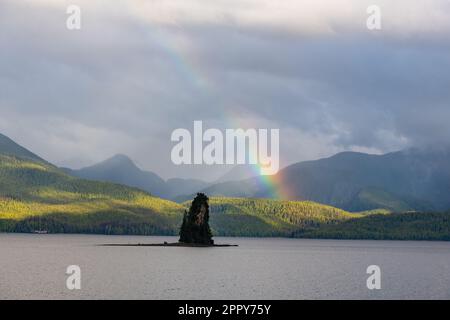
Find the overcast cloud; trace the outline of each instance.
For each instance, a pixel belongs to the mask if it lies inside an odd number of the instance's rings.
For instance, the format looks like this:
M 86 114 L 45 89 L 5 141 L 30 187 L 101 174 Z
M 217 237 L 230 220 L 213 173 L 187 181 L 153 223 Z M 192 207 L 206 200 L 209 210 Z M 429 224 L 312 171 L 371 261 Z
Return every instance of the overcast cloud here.
M 350 0 L 327 1 L 223 0 L 130 1 L 82 0 L 0 0 L 0 131 L 55 164 L 74 167 L 89 165 L 118 153 L 126 153 L 143 168 L 154 171 L 165 177 L 198 175 L 205 178 L 212 178 L 224 170 L 198 168 L 174 167 L 170 160 L 170 133 L 177 128 L 191 128 L 193 120 L 203 120 L 206 127 L 229 128 L 280 128 L 281 165 L 331 155 L 344 149 L 380 153 L 415 146 L 450 146 L 450 0 L 412 0 L 382 1 Z M 66 9 L 69 4 L 80 5 L 82 12 L 82 29 L 77 31 L 66 30 Z M 367 6 L 378 4 L 382 11 L 382 30 L 372 32 L 366 28 Z

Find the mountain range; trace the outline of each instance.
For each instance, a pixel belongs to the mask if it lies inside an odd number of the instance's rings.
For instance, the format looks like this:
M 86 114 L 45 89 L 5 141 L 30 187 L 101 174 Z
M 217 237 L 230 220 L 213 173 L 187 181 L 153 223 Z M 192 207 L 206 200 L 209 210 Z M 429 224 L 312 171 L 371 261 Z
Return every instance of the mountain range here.
M 192 193 L 197 189 L 206 191 L 211 198 L 211 224 L 215 235 L 242 236 L 280 236 L 326 238 L 450 240 L 449 200 L 447 196 L 449 189 L 448 151 L 437 151 L 409 150 L 378 156 L 359 153 L 342 153 L 326 159 L 298 163 L 281 170 L 277 176 L 271 177 L 272 184 L 262 184 L 259 177 L 251 177 L 241 181 L 226 181 L 204 186 L 203 182 L 185 179 L 173 179 L 165 181 L 153 173 L 142 171 L 127 156 L 119 155 L 91 167 L 75 171 L 58 168 L 5 136 L 0 134 L 0 231 L 17 232 L 31 232 L 44 229 L 49 232 L 95 233 L 110 234 L 176 234 L 185 209 L 189 206 L 189 202 L 176 203 L 146 192 L 143 188 L 153 188 L 157 192 L 170 193 L 171 186 L 177 186 L 181 192 Z M 273 187 L 287 187 L 286 200 L 273 200 Z M 245 172 L 246 168 L 237 168 L 235 172 Z M 348 207 L 357 212 L 350 212 L 342 207 Z
M 85 179 L 112 182 L 138 188 L 148 192 L 159 197 L 166 197 L 169 195 L 168 188 L 165 181 L 156 174 L 152 172 L 144 171 L 138 168 L 131 159 L 124 155 L 119 154 L 92 166 L 76 170 L 65 168 L 62 169 L 67 173 L 74 176 Z
M 180 199 L 183 201 L 190 193 L 199 191 L 204 189 L 211 185 L 248 178 L 255 177 L 256 173 L 252 166 L 244 165 L 239 165 L 234 167 L 228 172 L 214 182 L 208 182 L 198 179 L 192 179 L 172 178 L 165 181 L 160 176 L 153 172 L 140 169 L 130 158 L 122 154 L 118 154 L 112 157 L 94 165 L 77 170 L 68 168 L 61 168 L 67 173 L 74 176 L 85 179 L 94 180 L 117 183 L 141 189 L 148 192 L 153 195 L 164 198 L 174 200 Z
M 446 150 L 427 150 L 412 149 L 381 155 L 374 155 L 352 152 L 344 152 L 325 159 L 297 163 L 284 168 L 276 176 L 269 178 L 274 184 L 269 186 L 260 182 L 261 178 L 257 177 L 240 181 L 226 182 L 209 186 L 201 191 L 216 196 L 239 196 L 261 198 L 268 198 L 273 197 L 273 190 L 285 190 L 285 199 L 296 200 L 309 200 L 334 206 L 351 211 L 371 210 L 377 208 L 383 208 L 395 211 L 420 210 L 449 210 L 450 204 L 450 152 Z
M 282 190 L 282 197 L 287 200 L 304 200 L 318 202 L 354 212 L 381 208 L 393 211 L 421 211 L 425 210 L 444 211 L 450 209 L 450 153 L 446 150 L 428 150 L 411 149 L 382 155 L 375 155 L 353 152 L 343 152 L 328 158 L 296 163 L 281 170 L 277 175 L 263 178 L 256 175 L 254 170 L 249 166 L 237 166 L 221 178 L 211 183 L 194 179 L 170 179 L 165 181 L 155 173 L 141 170 L 125 155 L 117 155 L 96 165 L 78 170 L 65 169 L 66 173 L 80 178 L 118 183 L 138 188 L 160 197 L 181 202 L 191 199 L 196 192 L 203 192 L 212 196 L 256 198 L 275 198 L 281 195 L 273 191 Z M 269 184 L 263 183 L 268 180 Z
M 110 158 L 97 164 L 77 170 L 66 168 L 61 168 L 67 173 L 73 176 L 85 179 L 117 183 L 138 188 L 156 196 L 168 199 L 173 199 L 179 196 L 192 192 L 192 190 L 200 190 L 205 188 L 210 184 L 204 181 L 196 179 L 186 179 L 176 178 L 165 180 L 155 173 L 141 169 L 128 157 L 122 154 L 118 154 Z

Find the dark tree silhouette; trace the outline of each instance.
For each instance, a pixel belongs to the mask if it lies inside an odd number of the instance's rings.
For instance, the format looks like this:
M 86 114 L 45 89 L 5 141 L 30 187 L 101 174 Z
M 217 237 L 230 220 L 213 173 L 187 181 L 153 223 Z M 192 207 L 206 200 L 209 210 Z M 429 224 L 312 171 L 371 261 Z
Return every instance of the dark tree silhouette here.
M 202 193 L 198 193 L 194 200 L 193 200 L 189 210 L 189 212 L 185 211 L 182 224 L 180 230 L 180 237 L 179 242 L 185 243 L 200 244 L 211 245 L 215 243 L 212 239 L 212 234 L 209 225 L 209 210 L 208 197 Z

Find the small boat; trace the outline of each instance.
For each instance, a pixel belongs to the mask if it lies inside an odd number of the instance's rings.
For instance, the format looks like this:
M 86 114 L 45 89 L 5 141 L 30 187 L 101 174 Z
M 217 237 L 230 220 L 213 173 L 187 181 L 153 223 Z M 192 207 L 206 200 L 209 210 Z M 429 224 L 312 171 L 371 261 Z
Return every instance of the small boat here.
M 34 230 L 34 233 L 37 234 L 48 234 L 48 231 L 46 230 Z

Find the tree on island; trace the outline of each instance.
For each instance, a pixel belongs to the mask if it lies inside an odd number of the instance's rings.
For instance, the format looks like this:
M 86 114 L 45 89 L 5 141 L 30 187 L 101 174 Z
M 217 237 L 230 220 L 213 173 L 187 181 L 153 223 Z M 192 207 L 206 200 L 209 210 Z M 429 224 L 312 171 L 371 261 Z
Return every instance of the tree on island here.
M 213 245 L 212 234 L 209 225 L 209 210 L 208 197 L 202 193 L 198 193 L 192 202 L 188 213 L 185 209 L 185 211 L 182 224 L 180 230 L 180 237 L 179 242 L 183 243 L 198 244 L 209 245 Z

